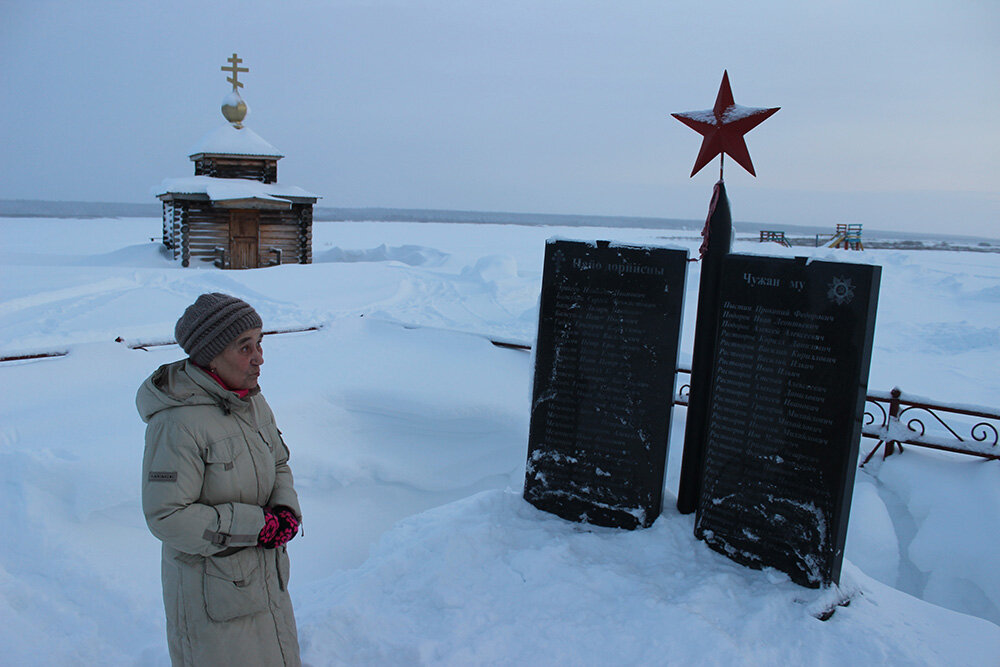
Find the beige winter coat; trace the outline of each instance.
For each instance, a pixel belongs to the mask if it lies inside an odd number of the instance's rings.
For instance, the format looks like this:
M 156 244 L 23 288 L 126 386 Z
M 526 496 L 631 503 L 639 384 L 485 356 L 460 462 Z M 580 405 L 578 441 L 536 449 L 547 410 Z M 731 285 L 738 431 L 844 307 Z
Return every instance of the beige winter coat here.
M 205 666 L 300 665 L 296 628 L 287 586 L 289 566 L 285 547 L 266 550 L 255 545 L 264 521 L 261 507 L 283 505 L 301 515 L 288 462 L 289 453 L 274 422 L 273 413 L 257 389 L 244 400 L 223 388 L 192 362 L 184 360 L 161 366 L 141 386 L 136 396 L 137 409 L 147 425 L 142 475 L 142 504 L 149 530 L 162 541 L 162 580 L 169 649 L 173 664 Z

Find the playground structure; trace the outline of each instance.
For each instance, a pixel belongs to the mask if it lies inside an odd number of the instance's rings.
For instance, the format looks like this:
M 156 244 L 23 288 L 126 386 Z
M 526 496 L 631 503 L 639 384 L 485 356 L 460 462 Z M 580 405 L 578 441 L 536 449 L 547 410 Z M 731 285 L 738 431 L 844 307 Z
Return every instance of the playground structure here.
M 760 230 L 760 242 L 774 242 L 787 247 L 791 247 L 791 245 L 785 237 L 785 231 L 778 231 Z
M 862 241 L 862 223 L 837 223 L 836 232 L 832 235 L 828 234 L 815 234 L 815 247 L 823 246 L 831 248 L 841 248 L 849 250 L 865 250 Z M 786 247 L 791 247 L 791 243 L 783 231 L 769 230 L 759 230 L 759 243 L 770 242 L 777 243 Z
M 861 240 L 862 226 L 860 223 L 838 223 L 836 227 L 836 232 L 832 239 L 820 234 L 815 236 L 817 248 L 822 243 L 827 247 L 854 250 L 864 250 L 863 244 Z

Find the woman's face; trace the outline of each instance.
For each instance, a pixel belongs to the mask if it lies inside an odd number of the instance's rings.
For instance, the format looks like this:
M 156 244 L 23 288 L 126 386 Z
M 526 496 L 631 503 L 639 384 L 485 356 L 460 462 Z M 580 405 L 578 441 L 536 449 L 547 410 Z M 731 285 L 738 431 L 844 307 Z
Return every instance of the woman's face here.
M 263 359 L 261 343 L 262 337 L 262 328 L 255 328 L 243 332 L 212 360 L 210 367 L 226 384 L 229 388 L 239 390 L 248 390 L 257 387 L 260 373 L 260 367 L 263 363 Z

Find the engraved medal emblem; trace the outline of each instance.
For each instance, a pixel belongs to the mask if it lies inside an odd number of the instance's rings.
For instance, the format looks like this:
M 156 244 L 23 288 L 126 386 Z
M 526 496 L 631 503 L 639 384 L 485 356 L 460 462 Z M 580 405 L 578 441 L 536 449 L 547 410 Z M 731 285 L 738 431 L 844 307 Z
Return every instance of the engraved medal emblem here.
M 842 305 L 850 303 L 854 298 L 854 286 L 850 278 L 842 277 L 834 277 L 829 287 L 827 294 L 829 300 L 834 302 L 838 305 Z

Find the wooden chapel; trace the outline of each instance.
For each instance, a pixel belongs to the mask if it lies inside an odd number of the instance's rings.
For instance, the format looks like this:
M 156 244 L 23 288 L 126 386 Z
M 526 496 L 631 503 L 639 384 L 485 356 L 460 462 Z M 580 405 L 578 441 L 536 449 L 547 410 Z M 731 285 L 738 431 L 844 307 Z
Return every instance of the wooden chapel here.
M 155 193 L 163 205 L 163 246 L 187 268 L 192 259 L 210 262 L 223 269 L 249 269 L 290 263 L 307 264 L 312 263 L 312 222 L 313 206 L 319 197 L 295 186 L 278 185 L 277 163 L 283 156 L 270 144 L 242 123 L 249 109 L 237 90 L 244 85 L 238 79 L 238 73 L 250 71 L 238 65 L 243 61 L 234 53 L 222 71 L 231 72 L 232 91 L 223 99 L 222 112 L 228 122 L 202 138 L 189 155 L 195 166 L 194 176 L 165 179 Z

